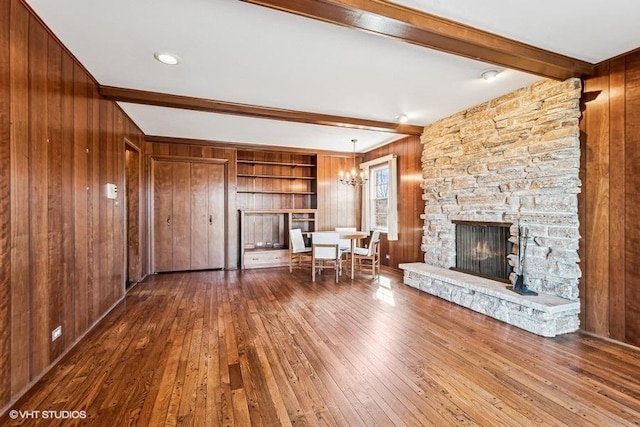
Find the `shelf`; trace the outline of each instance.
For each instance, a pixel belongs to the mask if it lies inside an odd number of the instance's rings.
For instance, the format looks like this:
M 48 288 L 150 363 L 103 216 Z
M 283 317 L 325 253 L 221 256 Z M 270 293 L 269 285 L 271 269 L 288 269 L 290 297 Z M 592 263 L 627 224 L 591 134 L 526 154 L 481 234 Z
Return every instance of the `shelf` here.
M 280 191 L 270 191 L 248 190 L 238 190 L 237 193 L 240 194 L 278 194 L 299 195 L 314 195 L 317 193 L 313 192 L 302 192 Z
M 256 178 L 279 179 L 302 180 L 314 180 L 315 178 L 316 177 L 306 176 L 292 176 L 272 175 L 250 174 L 237 173 L 237 177 Z
M 304 234 L 315 231 L 315 217 L 318 209 L 240 209 L 240 268 L 263 268 L 289 265 L 289 230 L 293 228 L 299 228 Z M 279 245 L 280 247 L 266 246 L 266 242 Z
M 265 214 L 315 214 L 317 211 L 317 209 L 241 209 L 240 212 L 246 215 Z
M 246 253 L 267 252 L 275 251 L 288 250 L 288 248 L 280 247 L 256 247 L 254 248 L 245 248 L 244 251 Z
M 294 208 L 298 206 L 302 208 L 316 207 L 317 201 L 317 155 L 313 154 L 274 152 L 241 151 L 237 151 L 235 178 L 236 182 L 237 206 L 246 209 L 257 209 L 270 206 L 280 206 L 284 208 Z
M 282 162 L 260 161 L 248 160 L 244 160 L 238 159 L 236 163 L 245 164 L 251 164 L 266 165 L 279 166 L 302 167 L 314 167 L 317 165 L 310 163 L 302 163 Z

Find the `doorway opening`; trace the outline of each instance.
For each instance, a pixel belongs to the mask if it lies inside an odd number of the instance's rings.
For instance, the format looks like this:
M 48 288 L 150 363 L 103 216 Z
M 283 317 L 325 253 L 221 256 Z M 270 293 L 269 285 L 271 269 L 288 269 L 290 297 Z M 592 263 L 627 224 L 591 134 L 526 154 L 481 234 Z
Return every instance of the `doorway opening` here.
M 141 156 L 140 149 L 130 142 L 125 139 L 125 187 L 126 233 L 125 270 L 125 285 L 127 290 L 132 286 L 142 280 L 143 276 L 142 268 L 141 245 L 142 238 L 141 215 L 141 204 L 142 200 L 141 193 Z

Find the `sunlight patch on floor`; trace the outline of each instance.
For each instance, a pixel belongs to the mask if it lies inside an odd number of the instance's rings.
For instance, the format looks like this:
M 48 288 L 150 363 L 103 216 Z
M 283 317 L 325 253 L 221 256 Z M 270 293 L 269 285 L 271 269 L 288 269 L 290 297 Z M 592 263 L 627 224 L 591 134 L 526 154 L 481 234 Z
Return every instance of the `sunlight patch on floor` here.
M 375 293 L 374 298 L 378 300 L 386 303 L 391 306 L 395 306 L 394 294 L 391 288 L 392 283 L 390 279 L 385 277 L 380 276 L 378 282 L 378 287 Z

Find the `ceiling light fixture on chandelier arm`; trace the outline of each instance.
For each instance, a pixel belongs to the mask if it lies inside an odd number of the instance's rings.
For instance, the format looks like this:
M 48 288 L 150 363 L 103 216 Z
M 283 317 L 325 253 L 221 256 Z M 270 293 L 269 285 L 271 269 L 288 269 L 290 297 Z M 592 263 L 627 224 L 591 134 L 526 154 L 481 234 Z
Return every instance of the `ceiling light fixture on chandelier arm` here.
M 339 180 L 342 184 L 347 185 L 354 186 L 360 186 L 365 184 L 368 179 L 364 175 L 362 171 L 358 174 L 356 169 L 355 146 L 357 139 L 352 139 L 353 147 L 353 167 L 351 171 L 345 173 L 341 170 L 339 173 Z

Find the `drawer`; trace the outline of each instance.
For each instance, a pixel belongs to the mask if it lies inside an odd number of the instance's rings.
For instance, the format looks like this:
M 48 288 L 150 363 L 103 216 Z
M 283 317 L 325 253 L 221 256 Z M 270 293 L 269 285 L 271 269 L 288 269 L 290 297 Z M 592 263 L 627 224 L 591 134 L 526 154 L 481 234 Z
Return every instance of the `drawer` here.
M 285 249 L 286 250 L 258 250 L 246 251 L 244 255 L 244 268 L 260 268 L 269 267 L 284 266 L 289 264 L 289 251 Z

